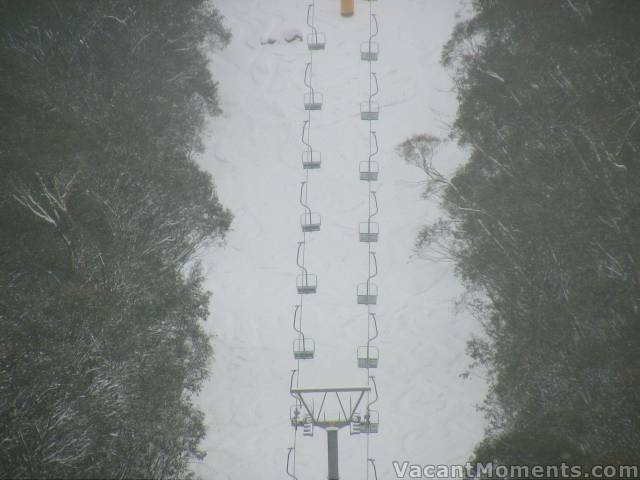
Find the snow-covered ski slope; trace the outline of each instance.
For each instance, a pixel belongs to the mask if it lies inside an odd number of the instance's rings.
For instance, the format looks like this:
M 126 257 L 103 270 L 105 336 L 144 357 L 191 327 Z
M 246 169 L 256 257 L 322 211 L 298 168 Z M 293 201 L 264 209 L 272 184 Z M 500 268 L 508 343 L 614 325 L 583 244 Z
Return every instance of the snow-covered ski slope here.
M 300 238 L 298 194 L 304 174 L 300 163 L 305 64 L 309 54 L 303 42 L 288 43 L 282 39 L 296 29 L 307 35 L 305 0 L 215 0 L 234 36 L 230 45 L 212 59 L 213 74 L 219 82 L 224 115 L 212 121 L 201 166 L 213 174 L 222 201 L 236 216 L 225 247 L 212 252 L 204 261 L 213 298 L 209 331 L 214 334 L 215 360 L 212 375 L 199 400 L 206 415 L 208 435 L 203 444 L 209 455 L 193 468 L 205 479 L 236 480 L 240 478 L 283 479 L 287 449 L 291 444 L 289 376 L 295 365 L 291 352 L 294 333 L 291 327 L 293 307 L 298 301 L 295 288 L 297 242 Z M 412 134 L 427 132 L 446 136 L 445 122 L 451 122 L 456 107 L 450 79 L 438 63 L 441 49 L 452 29 L 459 4 L 451 0 L 380 0 L 374 4 L 380 23 L 381 60 L 374 67 L 380 81 L 381 120 L 375 126 L 381 144 L 379 187 L 381 241 L 375 246 L 380 266 L 379 284 L 380 368 L 374 372 L 380 392 L 380 434 L 371 436 L 371 456 L 376 458 L 380 480 L 396 478 L 391 461 L 440 464 L 465 462 L 482 433 L 484 424 L 476 408 L 486 389 L 481 379 L 460 379 L 468 364 L 464 344 L 476 327 L 467 313 L 455 313 L 454 300 L 463 292 L 449 264 L 431 262 L 414 254 L 413 247 L 420 226 L 439 215 L 436 207 L 421 199 L 423 173 L 405 164 L 394 151 L 396 145 Z M 341 18 L 338 0 L 316 0 L 318 29 L 327 34 L 327 50 L 314 56 L 314 87 L 326 97 L 323 111 L 313 114 L 312 145 L 323 154 L 323 168 L 310 176 L 309 205 L 323 216 L 323 231 L 311 235 L 306 260 L 309 271 L 319 276 L 318 294 L 304 300 L 304 333 L 316 340 L 316 359 L 302 363 L 301 386 L 366 384 L 366 371 L 356 368 L 356 346 L 366 344 L 366 308 L 356 305 L 356 284 L 367 280 L 367 247 L 358 243 L 357 226 L 367 216 L 367 185 L 358 179 L 358 162 L 367 158 L 368 124 L 359 119 L 359 103 L 368 97 L 368 65 L 359 59 L 359 47 L 368 37 L 368 2 L 357 0 L 354 18 Z M 318 429 L 314 438 L 298 438 L 296 474 L 300 480 L 326 479 L 326 436 Z M 353 436 L 340 432 L 341 476 L 346 479 L 365 478 L 365 435 Z M 452 147 L 443 152 L 448 171 L 461 162 L 462 153 Z M 279 41 L 262 45 L 270 37 Z

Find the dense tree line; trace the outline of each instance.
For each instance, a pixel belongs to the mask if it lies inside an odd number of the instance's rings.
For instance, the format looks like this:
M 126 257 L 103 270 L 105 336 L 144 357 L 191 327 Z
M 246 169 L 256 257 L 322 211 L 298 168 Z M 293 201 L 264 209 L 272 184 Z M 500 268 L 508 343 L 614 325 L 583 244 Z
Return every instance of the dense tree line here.
M 210 176 L 195 166 L 194 155 L 201 151 L 200 137 L 206 117 L 218 113 L 217 89 L 209 70 L 207 50 L 224 47 L 230 37 L 217 10 L 205 0 L 121 0 L 79 1 L 0 0 L 0 477 L 111 478 L 178 478 L 189 476 L 189 461 L 204 455 L 198 446 L 205 433 L 202 414 L 191 401 L 205 379 L 212 350 L 201 323 L 208 317 L 208 299 L 197 264 L 197 253 L 209 240 L 223 237 L 232 217 L 219 203 Z
M 418 243 L 452 259 L 466 286 L 485 335 L 470 340 L 469 351 L 475 362 L 489 371 L 490 391 L 483 408 L 490 425 L 485 438 L 476 448 L 473 460 L 506 464 L 640 464 L 640 195 L 640 2 L 621 0 L 475 0 L 470 18 L 459 23 L 443 52 L 443 63 L 453 74 L 460 106 L 450 135 L 469 154 L 466 162 L 449 179 L 433 166 L 441 140 L 428 135 L 411 137 L 398 148 L 406 160 L 421 167 L 429 178 L 429 193 L 440 199 L 446 215 L 423 229 Z

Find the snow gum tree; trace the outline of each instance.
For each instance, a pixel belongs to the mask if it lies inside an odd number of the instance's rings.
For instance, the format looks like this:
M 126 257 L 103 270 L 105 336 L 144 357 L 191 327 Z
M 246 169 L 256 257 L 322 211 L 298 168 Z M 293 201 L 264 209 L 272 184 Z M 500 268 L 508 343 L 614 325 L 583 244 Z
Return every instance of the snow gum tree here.
M 469 342 L 469 354 L 489 372 L 490 393 L 483 407 L 490 425 L 487 434 L 476 450 L 474 460 L 513 464 L 595 464 L 636 463 L 640 462 L 640 248 L 640 2 L 595 0 L 533 1 L 482 0 L 472 2 L 472 17 L 458 24 L 443 52 L 443 63 L 453 74 L 460 106 L 450 135 L 468 153 L 467 161 L 448 179 L 432 167 L 439 140 L 425 134 L 409 139 L 399 147 L 400 155 L 426 172 L 430 191 L 442 204 L 446 215 L 423 230 L 417 242 L 422 248 L 433 249 L 453 261 L 466 285 L 485 334 Z
M 188 461 L 205 455 L 198 446 L 205 433 L 202 414 L 191 401 L 206 377 L 212 349 L 202 325 L 208 316 L 209 295 L 204 291 L 196 254 L 208 243 L 225 235 L 232 216 L 219 202 L 210 176 L 198 168 L 193 157 L 202 149 L 200 139 L 206 116 L 219 113 L 217 89 L 210 72 L 206 50 L 224 47 L 230 37 L 217 10 L 206 0 L 102 1 L 36 1 L 0 0 L 0 452 L 0 478 L 188 478 Z

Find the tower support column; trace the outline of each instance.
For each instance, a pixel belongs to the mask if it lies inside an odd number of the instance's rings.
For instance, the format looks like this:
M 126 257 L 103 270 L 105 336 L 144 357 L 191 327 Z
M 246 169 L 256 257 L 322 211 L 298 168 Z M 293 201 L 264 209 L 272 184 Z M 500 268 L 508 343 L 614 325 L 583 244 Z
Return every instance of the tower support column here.
M 339 480 L 338 457 L 338 428 L 326 428 L 328 444 L 328 480 Z

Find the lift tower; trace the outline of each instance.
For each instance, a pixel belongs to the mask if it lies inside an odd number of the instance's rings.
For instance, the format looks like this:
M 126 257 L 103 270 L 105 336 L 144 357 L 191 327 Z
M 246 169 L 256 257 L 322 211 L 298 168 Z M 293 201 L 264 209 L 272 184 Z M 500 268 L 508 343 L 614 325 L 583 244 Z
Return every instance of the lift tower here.
M 313 435 L 313 427 L 324 429 L 327 433 L 328 471 L 328 480 L 339 480 L 338 432 L 341 428 L 350 427 L 352 434 L 360 433 L 362 418 L 357 412 L 365 394 L 371 391 L 371 386 L 344 386 L 346 387 L 291 388 L 290 392 L 304 408 L 304 416 L 301 411 L 292 417 L 292 426 L 301 427 L 307 436 Z M 328 417 L 325 410 L 327 396 L 335 394 L 339 407 L 336 412 Z M 316 412 L 313 395 L 322 395 L 320 406 Z M 347 394 L 349 398 L 349 404 L 346 409 L 344 400 L 339 394 Z M 356 403 L 352 401 L 355 395 Z M 311 425 L 311 432 L 308 431 Z

